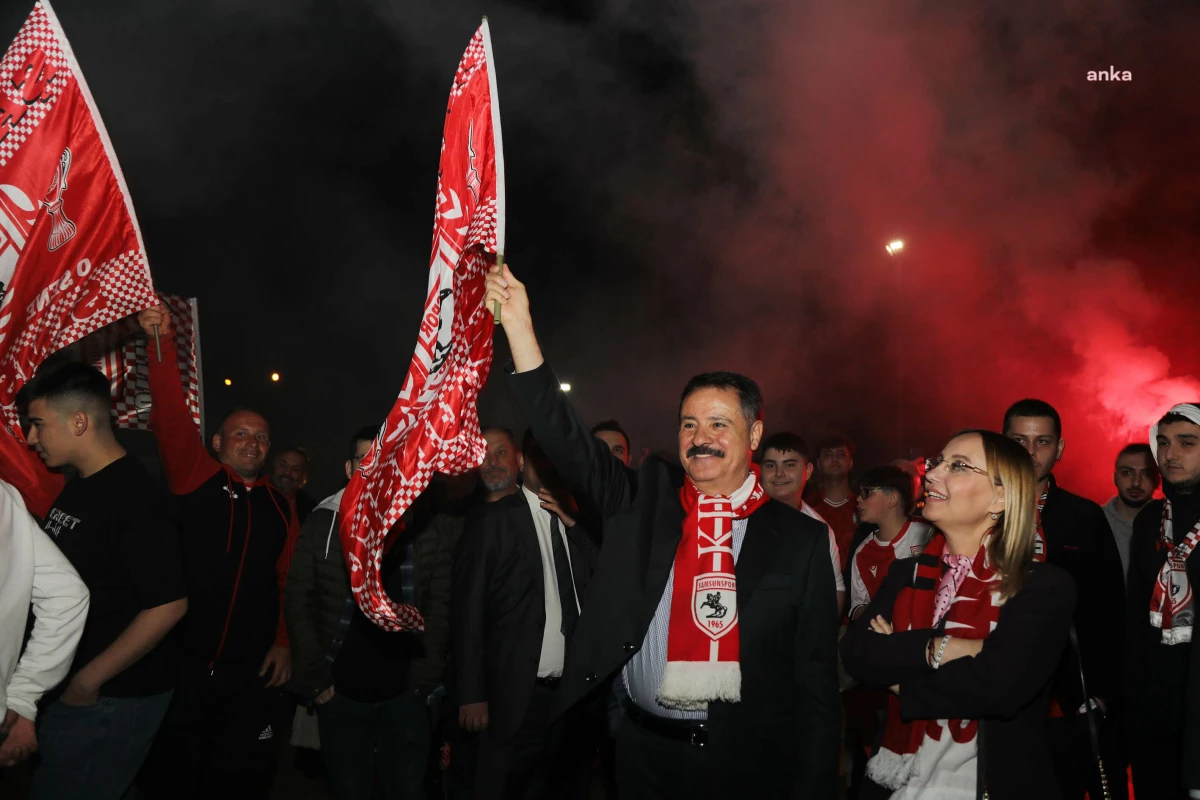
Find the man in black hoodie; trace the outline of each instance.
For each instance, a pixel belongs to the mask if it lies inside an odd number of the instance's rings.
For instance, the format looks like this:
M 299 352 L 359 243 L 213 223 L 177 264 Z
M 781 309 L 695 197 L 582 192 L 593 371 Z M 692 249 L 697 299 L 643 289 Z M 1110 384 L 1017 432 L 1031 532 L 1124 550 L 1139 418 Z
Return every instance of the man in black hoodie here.
M 180 524 L 190 611 L 182 624 L 182 668 L 173 702 L 143 775 L 143 788 L 149 797 L 266 797 L 274 778 L 278 755 L 277 720 L 283 711 L 282 692 L 291 675 L 290 651 L 282 609 L 282 594 L 299 525 L 286 497 L 260 476 L 270 445 L 270 428 L 263 416 L 251 411 L 237 410 L 226 417 L 211 442 L 216 459 L 207 452 L 184 402 L 169 312 L 162 305 L 140 313 L 138 321 L 148 336 L 160 335 L 162 360 L 151 359 L 149 380 L 153 403 L 150 416 Z
M 1038 479 L 1039 528 L 1043 541 L 1039 541 L 1039 558 L 1070 572 L 1078 591 L 1073 623 L 1078 635 L 1080 658 L 1068 643 L 1053 683 L 1049 734 L 1060 788 L 1067 800 L 1082 800 L 1086 790 L 1093 798 L 1103 797 L 1099 772 L 1083 714 L 1085 699 L 1081 686 L 1080 659 L 1086 681 L 1089 703 L 1094 702 L 1111 798 L 1124 798 L 1127 793 L 1123 779 L 1125 759 L 1121 749 L 1117 702 L 1120 696 L 1123 629 L 1124 584 L 1119 551 L 1101 506 L 1060 487 L 1052 474 L 1054 464 L 1062 458 L 1065 445 L 1060 417 L 1053 407 L 1041 400 L 1027 399 L 1015 403 L 1005 412 L 1003 433 L 1030 452 Z
M 1193 634 L 1197 606 L 1193 587 L 1200 586 L 1200 559 L 1191 553 L 1200 542 L 1200 403 L 1177 405 L 1151 428 L 1150 440 L 1162 475 L 1165 500 L 1150 501 L 1134 520 L 1128 581 L 1126 673 L 1130 753 L 1136 797 L 1171 800 L 1200 796 L 1200 658 L 1196 655 L 1200 637 Z

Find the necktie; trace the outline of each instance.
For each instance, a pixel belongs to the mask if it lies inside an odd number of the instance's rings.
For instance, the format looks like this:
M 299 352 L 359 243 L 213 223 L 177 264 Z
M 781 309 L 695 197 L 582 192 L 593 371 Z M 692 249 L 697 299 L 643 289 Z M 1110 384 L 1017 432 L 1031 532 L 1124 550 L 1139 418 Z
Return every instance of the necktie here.
M 573 577 L 560 522 L 556 514 L 551 514 L 551 526 L 552 552 L 561 607 L 561 634 L 569 637 L 578 619 L 578 608 L 576 602 Z

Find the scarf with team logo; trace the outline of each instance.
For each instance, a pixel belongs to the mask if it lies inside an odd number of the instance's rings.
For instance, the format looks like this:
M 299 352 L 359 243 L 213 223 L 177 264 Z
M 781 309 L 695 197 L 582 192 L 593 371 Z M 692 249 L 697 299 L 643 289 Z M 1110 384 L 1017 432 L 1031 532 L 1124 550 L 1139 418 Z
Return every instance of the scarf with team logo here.
M 1187 561 L 1200 539 L 1200 520 L 1181 541 L 1174 537 L 1172 504 L 1169 496 L 1164 503 L 1160 532 L 1160 547 L 1168 553 L 1154 586 L 1150 606 L 1150 624 L 1162 630 L 1162 644 L 1169 645 L 1191 642 L 1195 613 L 1192 590 L 1187 571 Z M 1193 404 L 1181 404 L 1171 408 L 1170 413 L 1180 415 L 1200 426 L 1200 408 Z M 1157 463 L 1158 455 L 1157 437 L 1159 426 L 1155 424 L 1150 431 L 1150 444 Z
M 941 620 L 945 620 L 945 633 L 961 638 L 986 639 L 999 618 L 999 607 L 996 602 L 1000 578 L 988 565 L 985 542 L 974 557 L 956 556 L 947 552 L 945 537 L 939 532 L 934 534 L 917 561 L 914 580 L 899 593 L 893 608 L 892 625 L 895 632 L 936 628 Z M 976 781 L 975 757 L 978 722 L 974 720 L 913 720 L 907 723 L 901 718 L 899 697 L 889 693 L 884 733 L 880 748 L 868 761 L 866 774 L 875 783 L 895 791 L 905 787 L 919 791 L 964 792 L 963 796 L 974 796 Z
M 710 701 L 739 702 L 741 684 L 737 594 L 733 544 L 733 525 L 735 520 L 747 518 L 768 500 L 759 478 L 759 468 L 752 464 L 750 473 L 741 487 L 730 496 L 713 496 L 702 494 L 688 477 L 679 493 L 686 516 L 674 563 L 674 580 L 669 621 L 666 670 L 656 700 L 665 707 L 683 710 L 705 710 Z

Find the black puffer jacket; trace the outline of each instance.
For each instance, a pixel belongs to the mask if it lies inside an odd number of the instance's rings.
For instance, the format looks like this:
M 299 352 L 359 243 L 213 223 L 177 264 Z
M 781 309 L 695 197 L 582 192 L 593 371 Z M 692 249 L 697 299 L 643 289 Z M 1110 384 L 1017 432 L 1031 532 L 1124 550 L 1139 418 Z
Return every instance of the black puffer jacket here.
M 285 614 L 292 651 L 293 680 L 290 687 L 304 698 L 315 697 L 333 684 L 330 663 L 326 658 L 351 591 L 349 577 L 338 533 L 338 509 L 342 492 L 323 500 L 309 516 L 302 527 L 292 560 L 285 595 Z M 425 620 L 426 630 L 422 635 L 423 655 L 413 660 L 409 672 L 409 689 L 425 696 L 442 680 L 448 652 L 450 579 L 454 548 L 462 531 L 462 518 L 438 513 L 426 521 L 419 520 L 402 537 L 412 536 L 416 603 Z M 403 545 L 403 538 L 395 545 Z

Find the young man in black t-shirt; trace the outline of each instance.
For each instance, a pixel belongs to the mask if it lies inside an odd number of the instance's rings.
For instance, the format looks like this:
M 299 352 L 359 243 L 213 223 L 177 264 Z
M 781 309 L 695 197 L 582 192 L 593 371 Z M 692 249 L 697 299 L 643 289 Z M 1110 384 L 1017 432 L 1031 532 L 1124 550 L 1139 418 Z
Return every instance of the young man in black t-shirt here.
M 28 440 L 49 467 L 73 466 L 80 476 L 66 485 L 46 517 L 44 528 L 83 578 L 92 599 L 81 643 L 55 703 L 40 718 L 38 732 L 43 760 L 33 779 L 32 800 L 51 798 L 121 798 L 130 786 L 148 752 L 171 699 L 176 667 L 167 635 L 188 610 L 177 526 L 165 512 L 166 491 L 156 485 L 145 468 L 116 442 L 111 425 L 109 383 L 103 374 L 86 364 L 66 363 L 36 376 L 24 389 L 31 429 Z

